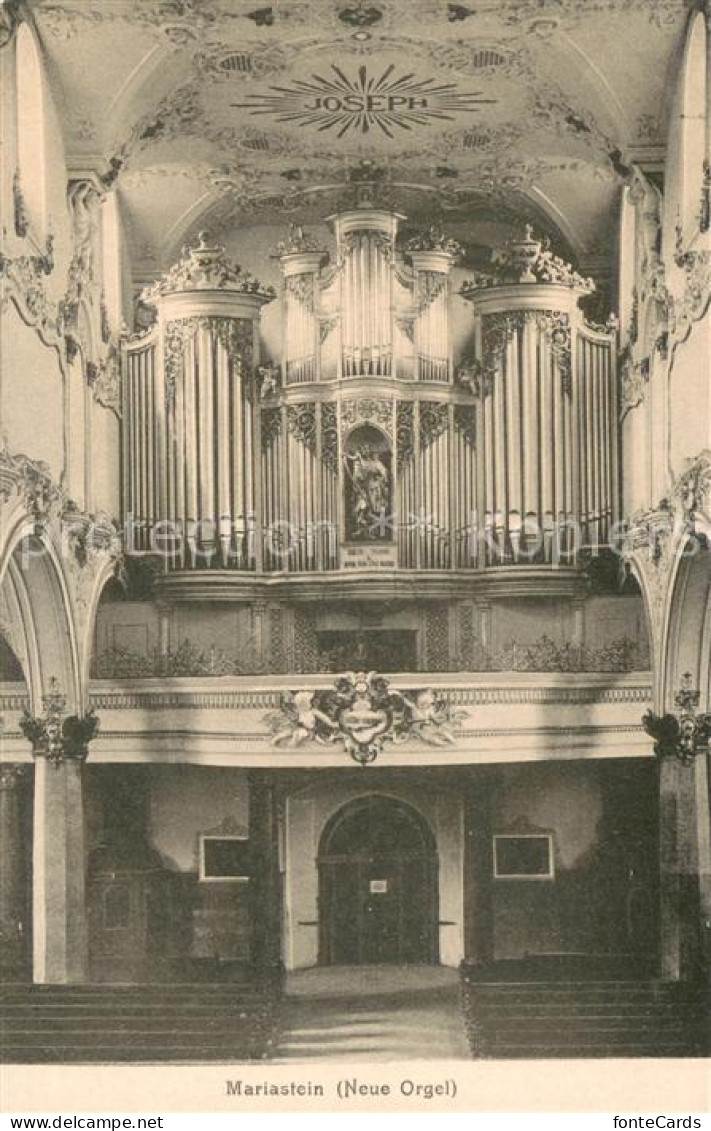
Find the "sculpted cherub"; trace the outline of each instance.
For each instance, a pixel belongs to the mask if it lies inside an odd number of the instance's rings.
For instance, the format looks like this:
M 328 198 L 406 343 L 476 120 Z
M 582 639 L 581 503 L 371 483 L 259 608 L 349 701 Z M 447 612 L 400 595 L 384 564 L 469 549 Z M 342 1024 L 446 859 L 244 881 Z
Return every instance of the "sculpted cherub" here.
M 274 733 L 273 745 L 283 744 L 293 748 L 308 740 L 319 739 L 320 724 L 332 732 L 338 727 L 330 717 L 314 705 L 315 692 L 302 690 L 284 698 L 281 711 L 272 713 L 268 721 Z
M 445 703 L 435 693 L 432 689 L 424 689 L 416 693 L 413 700 L 403 695 L 404 701 L 411 711 L 411 725 L 412 733 L 430 744 L 438 746 L 455 743 L 456 739 L 449 725 L 450 721 Z
M 279 368 L 273 364 L 269 364 L 258 367 L 257 372 L 259 380 L 259 388 L 260 398 L 263 400 L 277 393 L 279 386 Z

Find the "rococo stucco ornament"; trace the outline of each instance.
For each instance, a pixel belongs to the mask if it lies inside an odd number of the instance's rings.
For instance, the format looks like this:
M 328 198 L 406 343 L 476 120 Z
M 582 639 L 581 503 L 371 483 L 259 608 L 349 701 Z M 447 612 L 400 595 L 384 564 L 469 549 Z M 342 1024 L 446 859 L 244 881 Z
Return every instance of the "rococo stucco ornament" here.
M 563 285 L 584 294 L 591 294 L 595 289 L 594 281 L 581 275 L 567 262 L 552 252 L 549 240 L 545 237 L 537 238 L 531 225 L 527 224 L 521 237 L 512 237 L 500 247 L 493 250 L 491 256 L 492 271 L 463 282 L 459 293 L 466 299 L 472 299 L 481 289 L 523 283 L 543 283 Z
M 198 245 L 192 248 L 184 248 L 180 260 L 160 279 L 143 290 L 140 297 L 146 303 L 154 305 L 165 296 L 184 291 L 219 290 L 254 296 L 267 303 L 276 297 L 276 290 L 270 286 L 263 286 L 256 277 L 228 258 L 224 248 L 210 243 L 208 233 L 201 232 Z
M 711 450 L 707 449 L 698 456 L 687 460 L 685 469 L 677 479 L 673 489 L 673 496 L 678 502 L 686 522 L 695 525 L 703 523 L 707 532 L 711 530 Z
M 83 762 L 87 757 L 89 744 L 99 730 L 99 721 L 92 710 L 83 716 L 65 714 L 66 697 L 60 693 L 56 680 L 51 679 L 48 694 L 43 697 L 43 715 L 33 717 L 26 709 L 19 723 L 20 730 L 31 744 L 34 756 L 46 758 L 56 769 L 64 762 Z
M 469 713 L 453 708 L 445 698 L 432 689 L 398 690 L 377 672 L 344 674 L 336 679 L 333 688 L 325 690 L 301 690 L 284 696 L 280 710 L 268 713 L 266 721 L 273 735 L 273 745 L 295 748 L 312 741 L 326 746 L 339 745 L 359 764 L 365 765 L 375 761 L 387 742 L 398 744 L 417 739 L 431 746 L 446 746 L 456 743 L 455 728 Z

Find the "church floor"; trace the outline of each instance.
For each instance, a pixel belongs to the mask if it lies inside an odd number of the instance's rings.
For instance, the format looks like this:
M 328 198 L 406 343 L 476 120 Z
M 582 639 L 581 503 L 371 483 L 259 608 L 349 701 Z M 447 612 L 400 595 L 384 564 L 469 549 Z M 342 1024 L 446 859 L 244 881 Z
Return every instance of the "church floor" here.
M 381 1061 L 411 1059 L 470 1059 L 460 1011 L 458 974 L 456 970 L 427 966 L 363 966 L 317 968 L 294 972 L 288 975 L 284 1004 L 282 1038 L 271 1059 L 278 1062 L 315 1059 Z

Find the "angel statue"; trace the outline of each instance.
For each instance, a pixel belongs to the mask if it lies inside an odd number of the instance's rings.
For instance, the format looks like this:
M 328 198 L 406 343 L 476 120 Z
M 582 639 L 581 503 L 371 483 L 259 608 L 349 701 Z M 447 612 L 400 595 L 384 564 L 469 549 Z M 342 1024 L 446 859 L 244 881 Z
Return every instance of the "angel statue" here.
M 370 444 L 365 443 L 345 457 L 347 470 L 352 488 L 352 496 L 349 516 L 356 536 L 366 538 L 382 537 L 385 530 L 384 520 L 389 508 L 390 475 L 378 452 L 374 450 Z
M 265 400 L 277 393 L 279 386 L 279 367 L 271 363 L 270 364 L 259 366 L 257 370 L 257 374 L 259 381 L 259 389 L 260 399 Z
M 293 748 L 298 747 L 308 740 L 323 741 L 323 731 L 334 731 L 338 729 L 337 724 L 314 704 L 315 692 L 303 690 L 284 696 L 281 710 L 273 712 L 267 717 L 267 722 L 273 733 L 273 742 L 274 746 L 283 744 Z
M 449 724 L 457 719 L 451 719 L 446 702 L 431 689 L 425 689 L 415 693 L 414 698 L 403 695 L 403 700 L 411 713 L 411 734 L 422 739 L 430 745 L 440 746 L 456 743 L 456 738 Z

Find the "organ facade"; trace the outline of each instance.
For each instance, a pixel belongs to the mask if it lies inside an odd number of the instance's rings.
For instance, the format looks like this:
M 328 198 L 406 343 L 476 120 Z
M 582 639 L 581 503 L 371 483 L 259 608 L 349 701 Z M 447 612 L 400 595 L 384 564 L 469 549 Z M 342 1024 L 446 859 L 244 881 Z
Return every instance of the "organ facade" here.
M 336 247 L 333 260 L 298 226 L 277 249 L 282 276 L 283 357 L 277 360 L 260 357 L 259 310 L 274 297 L 205 240 L 142 297 L 157 308 L 156 327 L 126 346 L 124 497 L 139 551 L 163 553 L 170 570 L 220 573 L 220 580 L 288 576 L 291 590 L 311 574 L 388 572 L 394 578 L 426 570 L 452 593 L 484 576 L 506 575 L 515 588 L 518 566 L 574 578 L 582 552 L 607 548 L 619 508 L 615 329 L 587 323 L 579 300 L 594 287 L 528 232 L 496 253 L 490 274 L 463 283 L 470 321 L 468 356 L 454 357 L 450 329 L 453 266 L 461 253 L 456 242 L 433 230 L 397 244 L 398 214 L 368 207 L 332 216 Z

